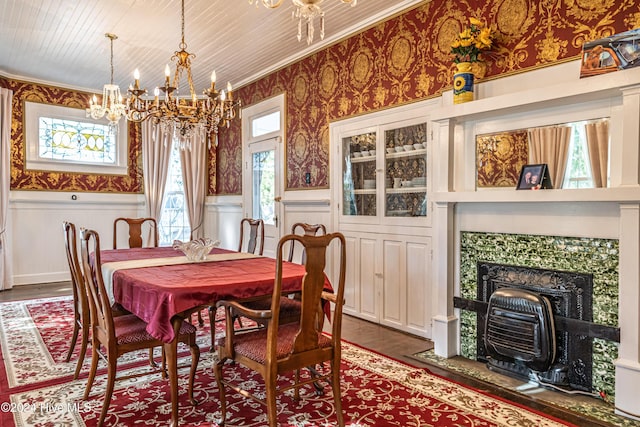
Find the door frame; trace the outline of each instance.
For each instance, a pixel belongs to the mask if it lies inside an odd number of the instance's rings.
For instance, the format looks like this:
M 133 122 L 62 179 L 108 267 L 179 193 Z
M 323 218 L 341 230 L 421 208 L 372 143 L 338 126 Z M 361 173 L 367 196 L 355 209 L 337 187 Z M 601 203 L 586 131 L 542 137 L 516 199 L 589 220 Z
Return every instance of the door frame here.
M 266 143 L 270 140 L 274 140 L 275 156 L 275 185 L 274 194 L 276 202 L 275 208 L 276 226 L 265 226 L 265 237 L 264 256 L 275 257 L 275 252 L 279 239 L 283 235 L 284 213 L 283 205 L 280 201 L 284 187 L 284 150 L 282 142 L 285 136 L 284 124 L 285 120 L 285 97 L 283 93 L 242 109 L 242 159 L 243 165 L 242 172 L 242 213 L 243 217 L 252 217 L 253 206 L 252 193 L 252 171 L 251 167 L 253 148 L 259 144 Z M 253 137 L 251 125 L 254 119 L 270 114 L 280 110 L 280 130 Z

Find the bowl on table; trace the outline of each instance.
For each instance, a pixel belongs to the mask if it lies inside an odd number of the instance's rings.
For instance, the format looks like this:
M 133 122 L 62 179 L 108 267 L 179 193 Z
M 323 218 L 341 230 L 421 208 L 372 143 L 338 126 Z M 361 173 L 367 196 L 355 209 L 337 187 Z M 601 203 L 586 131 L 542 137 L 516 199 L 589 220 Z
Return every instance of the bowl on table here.
M 219 246 L 220 242 L 219 240 L 214 241 L 209 238 L 202 238 L 184 242 L 178 240 L 174 240 L 173 247 L 175 250 L 179 250 L 183 252 L 189 261 L 195 262 L 204 261 L 211 250 L 215 247 Z

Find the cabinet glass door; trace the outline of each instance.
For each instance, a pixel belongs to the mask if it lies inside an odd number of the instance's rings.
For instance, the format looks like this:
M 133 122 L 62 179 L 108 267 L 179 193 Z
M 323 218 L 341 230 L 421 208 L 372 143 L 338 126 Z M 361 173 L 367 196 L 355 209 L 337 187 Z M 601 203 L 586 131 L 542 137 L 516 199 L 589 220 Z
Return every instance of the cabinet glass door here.
M 376 132 L 370 132 L 342 138 L 342 190 L 342 213 L 346 216 L 377 216 L 376 149 Z
M 385 217 L 418 217 L 427 215 L 427 145 L 426 138 L 427 134 L 426 123 L 422 123 L 413 125 L 384 130 L 385 151 Z

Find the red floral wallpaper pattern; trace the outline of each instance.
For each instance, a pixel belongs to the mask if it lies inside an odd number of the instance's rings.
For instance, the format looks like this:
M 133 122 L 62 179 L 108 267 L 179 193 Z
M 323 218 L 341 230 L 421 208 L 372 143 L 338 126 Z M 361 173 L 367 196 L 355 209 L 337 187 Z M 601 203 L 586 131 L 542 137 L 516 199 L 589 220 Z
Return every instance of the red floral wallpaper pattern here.
M 5 79 L 3 86 L 13 91 L 13 114 L 11 134 L 13 144 L 11 148 L 11 190 L 44 190 L 67 191 L 142 193 L 142 183 L 141 150 L 139 132 L 139 126 L 129 125 L 129 144 L 128 167 L 129 172 L 128 176 L 114 175 L 104 175 L 73 173 L 65 173 L 26 169 L 24 118 L 24 102 L 28 101 L 59 105 L 75 108 L 86 108 L 92 94 L 14 80 Z
M 487 65 L 486 78 L 494 78 L 574 59 L 579 55 L 584 41 L 596 39 L 640 26 L 640 5 L 634 0 L 585 0 L 577 1 L 525 0 L 459 1 L 433 0 L 379 24 L 242 88 L 236 91 L 246 106 L 285 91 L 287 101 L 286 148 L 286 189 L 291 190 L 329 187 L 329 123 L 336 120 L 435 96 L 450 88 L 454 68 L 449 52 L 451 41 L 472 16 L 486 21 L 496 29 L 499 37 L 496 50 L 485 58 Z M 241 194 L 241 152 L 241 136 L 238 130 L 228 133 L 219 154 L 226 153 L 218 162 L 217 194 Z M 311 172 L 311 184 L 305 184 L 304 174 Z
M 472 16 L 486 21 L 496 29 L 499 37 L 496 50 L 486 57 L 486 80 L 577 58 L 584 41 L 596 39 L 640 26 L 640 6 L 636 0 L 583 0 L 579 1 L 535 0 L 464 0 L 458 1 L 432 0 L 365 30 L 237 90 L 237 94 L 246 106 L 280 93 L 286 93 L 286 190 L 329 187 L 329 122 L 435 96 L 450 88 L 454 68 L 449 53 L 450 42 Z M 130 126 L 129 176 L 101 176 L 25 170 L 22 119 L 22 101 L 28 99 L 82 108 L 88 104 L 89 94 L 6 79 L 3 84 L 14 91 L 14 117 L 12 129 L 12 189 L 142 192 L 139 132 L 137 126 Z M 210 170 L 208 194 L 242 194 L 242 157 L 240 120 L 235 120 L 230 128 L 220 129 L 219 146 L 210 152 L 209 161 Z M 305 184 L 306 172 L 311 173 L 311 184 Z

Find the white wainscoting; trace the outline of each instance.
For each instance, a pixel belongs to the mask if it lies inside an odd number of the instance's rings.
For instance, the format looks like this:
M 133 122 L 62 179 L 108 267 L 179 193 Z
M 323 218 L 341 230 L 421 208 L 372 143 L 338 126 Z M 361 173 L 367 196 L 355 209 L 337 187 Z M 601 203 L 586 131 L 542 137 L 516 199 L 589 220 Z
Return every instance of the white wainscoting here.
M 118 217 L 136 217 L 144 215 L 144 200 L 143 195 L 29 191 L 14 191 L 10 193 L 8 230 L 14 285 L 18 285 L 64 281 L 70 279 L 64 247 L 64 239 L 62 225 L 63 221 L 73 222 L 78 229 L 82 227 L 97 230 L 101 239 L 101 249 L 111 249 L 113 244 L 113 220 Z

